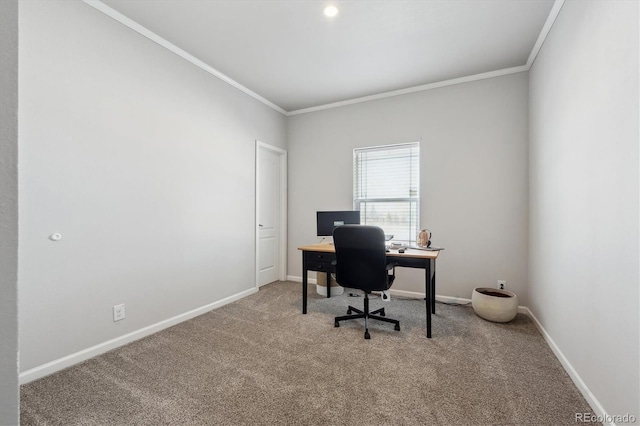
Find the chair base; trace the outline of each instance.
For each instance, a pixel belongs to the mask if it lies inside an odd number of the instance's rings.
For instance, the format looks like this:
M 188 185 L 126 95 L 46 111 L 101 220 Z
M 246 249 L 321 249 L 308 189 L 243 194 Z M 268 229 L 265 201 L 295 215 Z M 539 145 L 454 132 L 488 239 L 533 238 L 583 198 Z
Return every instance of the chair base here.
M 339 322 L 341 321 L 364 318 L 365 320 L 365 328 L 364 339 L 370 339 L 370 336 L 368 328 L 368 320 L 371 319 L 391 323 L 395 325 L 394 330 L 400 331 L 399 321 L 394 319 L 386 318 L 385 315 L 385 308 L 381 308 L 371 312 L 369 312 L 369 303 L 368 294 L 365 292 L 364 305 L 364 311 L 358 309 L 349 305 L 347 311 L 348 315 L 344 316 L 335 317 L 334 322 L 334 327 L 339 327 Z M 358 313 L 354 315 L 350 315 L 352 311 Z

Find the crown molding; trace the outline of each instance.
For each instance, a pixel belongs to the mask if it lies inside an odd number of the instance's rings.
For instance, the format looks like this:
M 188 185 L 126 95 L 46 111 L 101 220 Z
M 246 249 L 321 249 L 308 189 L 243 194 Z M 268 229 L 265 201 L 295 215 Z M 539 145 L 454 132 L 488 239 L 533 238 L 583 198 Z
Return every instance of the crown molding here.
M 407 94 L 438 88 L 501 76 L 528 71 L 529 68 L 525 65 L 511 68 L 487 72 L 433 83 L 416 86 L 409 88 L 391 91 L 337 102 L 288 112 L 286 116 L 291 116 L 344 106 Z
M 235 81 L 223 73 L 208 65 L 202 61 L 141 25 L 98 0 L 82 0 L 87 4 L 147 38 L 172 52 L 237 89 L 277 111 L 287 116 L 287 111 Z
M 565 0 L 555 0 L 543 27 L 525 65 L 482 73 L 433 83 L 356 98 L 292 111 L 287 111 L 232 79 L 228 76 L 212 67 L 146 28 L 108 6 L 99 0 L 82 0 L 87 4 L 147 38 L 172 52 L 237 89 L 268 106 L 278 112 L 286 116 L 292 116 L 329 109 L 402 95 L 470 82 L 512 74 L 529 71 L 564 4 Z
M 482 73 L 464 77 L 427 84 L 404 89 L 381 93 L 318 106 L 301 109 L 293 111 L 289 111 L 286 115 L 291 116 L 318 111 L 364 102 L 412 93 L 443 87 L 480 80 L 517 73 L 529 71 L 535 60 L 561 9 L 564 4 L 565 0 L 555 0 L 549 14 L 525 65 Z
M 556 19 L 562 8 L 564 4 L 565 0 L 555 0 L 555 1 L 545 23 L 533 48 L 528 58 L 526 65 L 529 70 L 534 62 Z

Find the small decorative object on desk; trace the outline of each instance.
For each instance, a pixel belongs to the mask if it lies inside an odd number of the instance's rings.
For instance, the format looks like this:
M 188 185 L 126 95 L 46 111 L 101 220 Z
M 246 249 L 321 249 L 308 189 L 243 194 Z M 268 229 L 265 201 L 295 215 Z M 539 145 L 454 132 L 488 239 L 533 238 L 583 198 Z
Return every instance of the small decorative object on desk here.
M 431 237 L 432 235 L 430 230 L 426 229 L 423 229 L 418 233 L 417 238 L 417 246 L 422 247 L 429 247 L 431 244 Z

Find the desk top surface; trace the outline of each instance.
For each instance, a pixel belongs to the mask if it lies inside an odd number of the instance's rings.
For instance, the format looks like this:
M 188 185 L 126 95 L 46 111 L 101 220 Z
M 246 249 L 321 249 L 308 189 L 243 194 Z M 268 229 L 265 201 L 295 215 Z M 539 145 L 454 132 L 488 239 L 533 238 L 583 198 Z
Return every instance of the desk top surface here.
M 389 257 L 401 257 L 426 258 L 432 258 L 434 259 L 438 257 L 440 251 L 431 251 L 419 250 L 407 248 L 404 253 L 400 253 L 396 250 L 391 250 L 385 254 Z M 304 246 L 298 248 L 298 250 L 305 251 L 323 252 L 327 252 L 331 253 L 335 252 L 335 247 L 333 244 L 325 243 L 318 243 Z

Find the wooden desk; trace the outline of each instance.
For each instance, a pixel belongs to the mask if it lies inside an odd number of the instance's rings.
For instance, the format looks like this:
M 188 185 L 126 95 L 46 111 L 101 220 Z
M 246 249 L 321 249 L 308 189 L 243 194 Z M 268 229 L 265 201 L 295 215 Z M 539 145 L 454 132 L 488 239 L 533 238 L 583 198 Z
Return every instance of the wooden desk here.
M 431 316 L 435 311 L 435 261 L 439 254 L 439 251 L 428 251 L 407 249 L 404 254 L 393 250 L 387 253 L 387 258 L 397 263 L 398 267 L 420 268 L 425 270 L 425 286 L 426 326 L 426 334 L 427 338 L 431 338 Z M 297 248 L 303 252 L 302 273 L 302 313 L 307 314 L 307 279 L 308 271 L 322 272 L 327 274 L 327 297 L 330 297 L 330 282 L 329 275 L 335 272 L 335 266 L 331 263 L 336 259 L 334 245 L 326 243 L 321 243 L 304 246 Z

